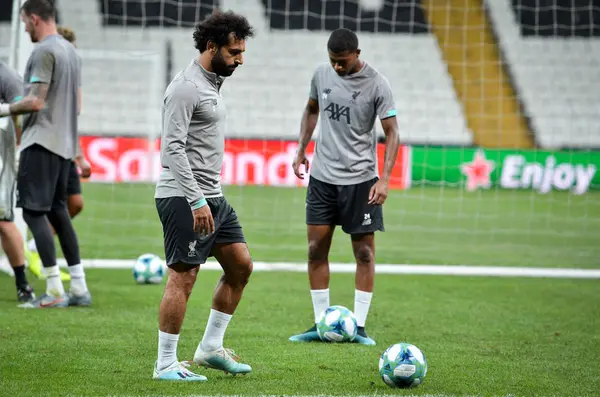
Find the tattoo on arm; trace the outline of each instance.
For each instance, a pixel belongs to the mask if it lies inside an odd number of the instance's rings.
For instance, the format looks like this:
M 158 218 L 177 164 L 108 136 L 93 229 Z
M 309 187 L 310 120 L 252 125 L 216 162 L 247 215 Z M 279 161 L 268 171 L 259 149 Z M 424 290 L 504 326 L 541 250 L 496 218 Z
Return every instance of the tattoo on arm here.
M 29 95 L 35 96 L 36 97 L 44 101 L 46 100 L 49 88 L 49 84 L 45 83 L 38 83 L 32 85 L 31 91 Z
M 33 84 L 30 93 L 25 97 L 15 103 L 12 104 L 10 108 L 11 114 L 18 115 L 28 113 L 36 112 L 42 109 L 45 104 L 49 88 L 49 84 L 45 83 L 36 83 L 38 84 Z

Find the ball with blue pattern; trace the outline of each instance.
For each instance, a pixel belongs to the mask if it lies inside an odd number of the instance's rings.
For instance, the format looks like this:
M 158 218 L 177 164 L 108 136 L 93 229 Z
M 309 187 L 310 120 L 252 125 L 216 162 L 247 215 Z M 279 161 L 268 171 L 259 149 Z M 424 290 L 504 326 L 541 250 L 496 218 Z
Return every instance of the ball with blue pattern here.
M 423 383 L 427 373 L 428 364 L 426 358 L 419 348 L 409 343 L 399 343 L 391 346 L 381 355 L 379 362 L 379 373 L 385 383 L 389 386 L 395 388 L 407 388 L 416 387 Z
M 136 283 L 141 284 L 158 284 L 162 282 L 166 274 L 166 266 L 163 260 L 158 255 L 147 253 L 139 256 L 134 263 L 132 269 L 133 277 Z
M 322 313 L 317 324 L 317 331 L 321 340 L 329 342 L 350 342 L 356 337 L 357 331 L 357 324 L 356 319 L 352 311 L 343 306 L 336 305 L 328 308 Z

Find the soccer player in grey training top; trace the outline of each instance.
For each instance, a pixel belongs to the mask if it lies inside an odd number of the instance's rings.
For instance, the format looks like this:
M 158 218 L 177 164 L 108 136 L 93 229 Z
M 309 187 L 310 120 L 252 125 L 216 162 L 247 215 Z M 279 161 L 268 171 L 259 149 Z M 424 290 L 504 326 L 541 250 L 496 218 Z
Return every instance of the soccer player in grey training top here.
M 374 67 L 359 58 L 358 38 L 351 30 L 341 28 L 332 32 L 327 45 L 330 62 L 317 67 L 312 78 L 309 99 L 302 117 L 298 151 L 292 165 L 297 177 L 303 179 L 304 175 L 300 169 L 301 164 L 309 172 L 309 162 L 306 157 L 305 151 L 320 115 L 320 132 L 318 136 L 308 185 L 306 201 L 306 220 L 308 232 L 308 269 L 315 323 L 323 311 L 329 307 L 329 282 L 330 278 L 328 256 L 335 227 L 340 224 L 343 231 L 351 236 L 351 241 L 356 264 L 354 313 L 356 317 L 358 329 L 354 342 L 369 345 L 376 344 L 365 332 L 365 324 L 372 297 L 375 260 L 375 231 L 384 231 L 382 206 L 388 194 L 388 182 L 396 159 L 399 143 L 395 104 L 389 83 Z M 379 179 L 376 152 L 377 139 L 373 124 L 378 116 L 380 120 L 386 137 L 386 145 L 383 174 Z M 315 324 L 303 333 L 289 337 L 292 342 L 320 341 Z
M 224 78 L 231 75 L 243 62 L 246 39 L 253 36 L 253 29 L 245 18 L 232 12 L 215 12 L 196 26 L 193 37 L 200 55 L 173 78 L 164 95 L 161 146 L 162 171 L 155 192 L 156 207 L 163 227 L 165 254 L 168 271 L 168 279 L 159 312 L 158 358 L 154 367 L 153 379 L 188 381 L 205 381 L 206 377 L 193 373 L 177 360 L 177 345 L 187 303 L 201 265 L 212 255 L 217 259 L 224 272 L 215 290 L 207 327 L 192 359 L 196 364 L 234 374 L 252 372 L 249 365 L 238 362 L 234 352 L 223 347 L 224 333 L 240 300 L 252 270 L 252 262 L 241 226 L 234 210 L 224 198 L 220 182 L 224 151 L 226 107 L 220 92 Z
M 14 202 L 17 167 L 17 139 L 16 116 L 12 119 L 6 118 L 0 120 L 0 153 L 1 157 L 0 182 L 0 236 L 3 249 L 14 272 L 15 276 L 18 302 L 31 302 L 35 297 L 34 291 L 27 281 L 25 270 L 25 262 L 23 238 L 14 221 Z M 6 106 L 22 98 L 23 94 L 23 87 L 22 80 L 13 69 L 3 62 L 0 62 L 0 103 Z
M 91 174 L 91 167 L 84 156 L 80 145 L 78 145 L 78 154 L 71 163 L 67 185 L 67 207 L 71 220 L 83 210 L 83 198 L 78 167 L 81 171 L 81 177 L 88 178 Z M 27 242 L 28 249 L 25 253 L 28 263 L 28 267 L 31 272 L 39 278 L 43 278 L 41 260 L 38 253 L 34 237 Z M 76 36 L 73 30 L 64 26 L 57 26 L 57 32 L 66 40 L 76 47 L 75 41 Z M 63 281 L 67 281 L 71 279 L 69 274 L 60 270 L 60 276 Z M 80 83 L 78 95 L 79 104 L 78 105 L 79 111 L 81 110 L 82 94 Z M 78 62 L 82 63 L 80 57 Z
M 27 96 L 25 102 L 12 104 L 10 108 L 11 114 L 27 113 L 23 118 L 23 131 L 20 147 L 21 151 L 17 179 L 17 206 L 23 208 L 23 216 L 36 242 L 37 248 L 47 275 L 47 287 L 45 293 L 32 302 L 21 304 L 25 308 L 50 308 L 72 306 L 90 306 L 91 296 L 87 288 L 84 271 L 81 265 L 78 240 L 66 207 L 68 177 L 71 161 L 77 155 L 78 137 L 77 125 L 79 109 L 80 63 L 74 47 L 57 33 L 55 18 L 56 10 L 53 2 L 46 0 L 28 0 L 21 6 L 21 18 L 35 46 L 27 63 L 24 78 Z M 50 223 L 56 231 L 72 278 L 69 295 L 65 294 L 56 259 L 56 249 Z M 40 103 L 27 104 L 27 97 L 35 97 Z

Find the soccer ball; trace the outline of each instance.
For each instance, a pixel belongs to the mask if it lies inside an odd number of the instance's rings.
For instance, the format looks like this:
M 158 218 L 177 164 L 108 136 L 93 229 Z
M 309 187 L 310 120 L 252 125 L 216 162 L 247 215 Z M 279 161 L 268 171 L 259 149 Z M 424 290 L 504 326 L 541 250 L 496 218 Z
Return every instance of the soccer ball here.
M 352 311 L 342 306 L 331 306 L 322 313 L 317 324 L 317 331 L 320 337 L 323 341 L 334 342 L 348 342 L 353 340 L 357 333 L 357 324 L 356 319 Z
M 156 255 L 152 254 L 143 254 L 137 258 L 133 266 L 132 272 L 135 281 L 139 284 L 157 284 L 161 283 L 166 273 L 166 267 L 164 261 Z
M 409 343 L 399 343 L 391 346 L 381 355 L 379 362 L 379 372 L 384 382 L 389 386 L 395 388 L 405 388 L 416 387 L 423 382 L 427 372 L 428 365 L 425 357 L 419 348 Z

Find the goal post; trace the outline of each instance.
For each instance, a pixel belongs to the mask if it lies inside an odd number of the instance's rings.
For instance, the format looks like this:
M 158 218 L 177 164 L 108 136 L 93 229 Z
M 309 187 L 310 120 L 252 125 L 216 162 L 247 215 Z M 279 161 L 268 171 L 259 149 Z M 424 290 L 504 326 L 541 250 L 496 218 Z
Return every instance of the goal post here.
M 248 42 L 243 65 L 224 83 L 221 92 L 227 107 L 227 130 L 222 178 L 225 194 L 239 215 L 253 256 L 257 261 L 306 263 L 305 197 L 307 180 L 296 180 L 290 166 L 296 148 L 301 114 L 308 98 L 310 80 L 316 65 L 328 61 L 326 45 L 331 30 L 342 26 L 357 31 L 362 59 L 368 61 L 389 80 L 396 102 L 401 145 L 384 210 L 386 232 L 377 234 L 377 259 L 378 263 L 572 267 L 596 267 L 600 234 L 600 126 L 598 115 L 600 104 L 599 47 L 597 9 L 578 1 L 541 6 L 537 0 L 440 1 L 436 0 L 347 0 L 325 1 L 269 0 L 82 0 L 58 1 L 61 21 L 75 30 L 83 60 L 83 110 L 79 124 L 85 153 L 93 166 L 93 177 L 83 184 L 86 209 L 75 220 L 84 258 L 92 260 L 120 260 L 123 264 L 146 252 L 163 255 L 162 231 L 153 200 L 154 186 L 161 168 L 158 155 L 162 99 L 166 82 L 198 55 L 192 39 L 193 25 L 216 9 L 230 9 L 246 16 L 258 34 Z M 355 262 L 346 235 L 337 229 L 330 257 L 331 262 Z M 379 169 L 383 166 L 385 146 L 380 122 L 375 120 Z M 314 143 L 308 149 L 310 158 L 314 152 Z

